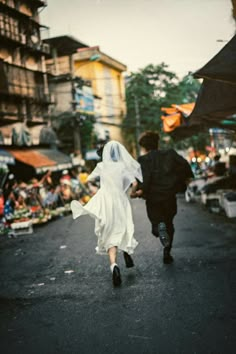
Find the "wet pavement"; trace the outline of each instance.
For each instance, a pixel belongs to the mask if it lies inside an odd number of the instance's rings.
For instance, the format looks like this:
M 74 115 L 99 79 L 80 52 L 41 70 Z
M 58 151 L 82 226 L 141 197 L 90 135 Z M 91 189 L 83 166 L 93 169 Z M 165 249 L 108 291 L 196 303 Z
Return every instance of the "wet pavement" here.
M 33 235 L 24 235 L 10 239 L 2 237 L 0 241 L 0 284 L 0 329 L 1 353 L 21 354 L 68 354 L 119 354 L 123 353 L 134 354 L 230 354 L 235 352 L 236 340 L 235 332 L 236 324 L 236 219 L 229 219 L 222 215 L 211 214 L 198 204 L 188 204 L 180 197 L 178 202 L 179 212 L 175 220 L 176 230 L 173 253 L 175 261 L 170 265 L 164 265 L 162 261 L 162 248 L 158 240 L 151 235 L 143 201 L 139 200 L 132 201 L 137 238 L 139 245 L 134 256 L 135 268 L 126 269 L 121 254 L 119 260 L 123 282 L 120 288 L 114 289 L 112 286 L 107 257 L 95 254 L 96 239 L 93 232 L 94 222 L 86 216 L 75 221 L 69 216 L 37 228 Z

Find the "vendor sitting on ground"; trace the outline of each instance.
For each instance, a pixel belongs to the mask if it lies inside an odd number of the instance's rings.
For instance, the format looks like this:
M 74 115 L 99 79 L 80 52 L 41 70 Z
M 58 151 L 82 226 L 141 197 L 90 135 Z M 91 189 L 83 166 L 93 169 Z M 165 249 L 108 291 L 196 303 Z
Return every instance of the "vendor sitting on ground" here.
M 68 180 L 62 180 L 64 181 L 60 181 L 61 185 L 61 195 L 64 202 L 67 203 L 71 202 L 73 198 L 73 195 L 71 187 L 71 182 Z
M 25 200 L 27 196 L 24 192 L 21 191 L 19 194 L 19 195 L 16 201 L 15 208 L 17 210 L 28 209 L 27 205 L 26 204 Z
M 57 207 L 59 197 L 58 193 L 58 189 L 55 189 L 52 185 L 50 188 L 49 186 L 47 193 L 46 192 L 46 197 L 43 201 L 43 206 L 48 208 L 53 209 Z

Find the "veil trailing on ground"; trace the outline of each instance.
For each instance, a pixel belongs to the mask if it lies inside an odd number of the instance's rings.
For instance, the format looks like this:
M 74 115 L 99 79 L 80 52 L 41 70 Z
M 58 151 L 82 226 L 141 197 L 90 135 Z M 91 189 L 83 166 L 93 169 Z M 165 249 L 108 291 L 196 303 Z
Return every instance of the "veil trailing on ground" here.
M 102 160 L 105 164 L 108 162 L 122 162 L 125 166 L 128 172 L 134 175 L 134 177 L 138 179 L 141 183 L 143 180 L 141 168 L 139 163 L 133 158 L 122 144 L 116 141 L 112 140 L 112 141 L 108 142 L 104 147 L 102 155 Z

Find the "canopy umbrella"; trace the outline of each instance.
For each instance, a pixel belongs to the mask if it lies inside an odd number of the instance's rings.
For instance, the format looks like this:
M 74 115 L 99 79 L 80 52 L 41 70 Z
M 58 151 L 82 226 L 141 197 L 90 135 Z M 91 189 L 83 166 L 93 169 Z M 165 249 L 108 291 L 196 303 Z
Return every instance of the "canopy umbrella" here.
M 231 115 L 233 115 L 236 111 L 236 85 L 225 82 L 222 82 L 215 80 L 204 79 L 199 92 L 194 110 L 189 117 L 191 124 L 199 123 L 201 121 L 216 123 L 221 124 L 222 119 L 231 119 Z
M 236 110 L 236 59 L 236 34 L 223 48 L 220 52 L 216 55 L 203 67 L 194 73 L 194 78 L 202 78 L 204 79 L 200 89 L 194 109 L 188 119 L 190 123 L 185 127 L 179 127 L 174 130 L 173 137 L 177 139 L 183 137 L 191 136 L 197 132 L 205 131 L 206 129 L 216 127 L 229 128 L 236 131 L 236 122 L 235 118 Z
M 195 124 L 199 120 L 205 121 L 212 126 L 214 124 L 223 125 L 228 124 L 236 129 L 236 125 L 232 119 L 232 115 L 236 113 L 236 59 L 236 34 L 223 48 L 220 52 L 216 55 L 203 67 L 194 73 L 194 77 L 204 79 L 199 92 L 195 108 L 190 116 L 191 124 Z
M 194 77 L 199 78 L 205 78 L 213 80 L 217 80 L 222 82 L 226 82 L 236 84 L 236 59 L 235 61 L 236 55 L 236 34 L 221 50 L 221 51 L 214 56 L 207 64 L 200 69 L 194 73 Z

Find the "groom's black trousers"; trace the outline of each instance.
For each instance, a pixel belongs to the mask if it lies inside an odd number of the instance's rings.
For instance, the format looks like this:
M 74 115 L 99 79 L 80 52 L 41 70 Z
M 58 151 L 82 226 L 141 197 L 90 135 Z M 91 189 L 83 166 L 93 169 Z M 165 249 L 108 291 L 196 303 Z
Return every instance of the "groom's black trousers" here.
M 177 203 L 176 198 L 177 197 L 173 196 L 167 199 L 163 200 L 156 201 L 152 200 L 146 200 L 146 204 L 147 214 L 150 221 L 152 225 L 152 232 L 156 237 L 160 236 L 158 234 L 158 225 L 160 222 L 164 222 L 166 226 L 170 239 L 170 247 L 168 247 L 169 251 L 171 249 L 173 241 L 174 234 L 174 230 L 173 219 L 177 212 Z

